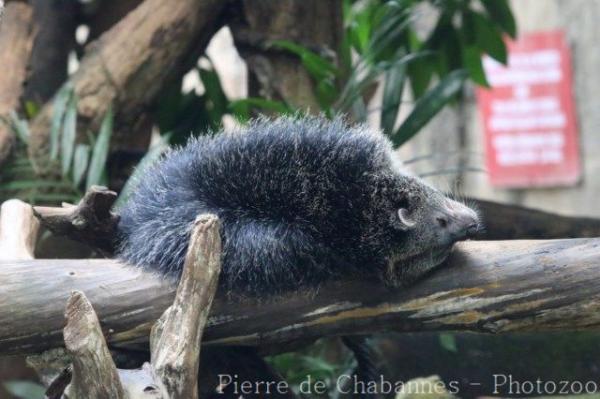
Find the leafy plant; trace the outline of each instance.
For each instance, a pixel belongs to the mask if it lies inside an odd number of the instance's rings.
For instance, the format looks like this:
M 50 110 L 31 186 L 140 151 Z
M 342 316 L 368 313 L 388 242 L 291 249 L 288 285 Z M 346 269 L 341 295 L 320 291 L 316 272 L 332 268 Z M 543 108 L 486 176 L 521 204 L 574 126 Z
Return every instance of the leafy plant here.
M 487 54 L 502 63 L 507 62 L 507 52 L 503 37 L 504 33 L 516 37 L 516 27 L 513 16 L 506 0 L 440 0 L 436 1 L 414 0 L 374 0 L 354 3 L 346 0 L 344 4 L 345 24 L 345 36 L 337 55 L 338 64 L 311 50 L 290 41 L 276 41 L 271 45 L 297 55 L 315 83 L 315 96 L 324 113 L 329 116 L 338 113 L 348 113 L 357 121 L 366 121 L 369 111 L 366 104 L 369 95 L 383 81 L 382 105 L 380 111 L 380 127 L 389 136 L 397 148 L 415 135 L 446 105 L 452 102 L 461 92 L 464 83 L 467 79 L 484 86 L 488 85 L 482 65 L 482 55 Z M 416 5 L 427 3 L 437 9 L 439 16 L 431 32 L 421 40 L 412 26 Z M 404 121 L 396 128 L 404 87 L 409 84 L 415 102 L 414 107 Z M 275 104 L 268 104 L 276 111 Z
M 197 75 L 204 88 L 204 93 L 199 94 L 194 91 L 182 92 L 183 77 L 179 80 L 172 83 L 161 96 L 154 112 L 154 116 L 160 131 L 169 133 L 169 143 L 174 144 L 184 144 L 192 134 L 202 134 L 217 131 L 221 126 L 223 116 L 232 112 L 231 103 L 224 93 L 219 77 L 208 57 L 203 57 L 203 63 L 209 66 L 197 66 L 191 72 Z
M 329 389 L 329 397 L 335 397 L 339 392 L 336 388 L 336 379 L 343 373 L 347 372 L 355 367 L 355 360 L 351 353 L 348 351 L 332 356 L 331 352 L 331 348 L 336 346 L 332 339 L 320 339 L 310 346 L 300 351 L 286 353 L 268 357 L 266 361 L 272 365 L 275 369 L 283 373 L 286 380 L 294 392 L 299 393 L 300 384 L 306 384 L 310 375 L 310 382 L 313 384 L 318 381 L 324 382 Z
M 13 113 L 7 122 L 19 139 L 17 155 L 2 171 L 2 181 L 0 185 L 0 196 L 6 197 L 16 196 L 27 199 L 32 204 L 47 202 L 78 201 L 85 190 L 91 186 L 105 183 L 105 169 L 112 129 L 113 112 L 110 108 L 103 119 L 99 132 L 95 139 L 91 134 L 87 143 L 77 143 L 77 99 L 71 87 L 67 85 L 58 92 L 54 104 L 49 141 L 50 145 L 49 152 L 50 158 L 60 166 L 60 172 L 42 178 L 37 175 L 33 164 L 26 154 L 29 137 L 29 128 L 27 120 L 21 119 Z
M 128 179 L 120 192 L 114 207 L 119 208 L 127 200 L 135 188 L 140 176 L 142 176 L 148 168 L 152 166 L 157 159 L 158 159 L 168 150 L 171 133 L 166 133 L 160 137 L 157 143 L 150 147 L 148 151 L 140 161 L 132 174 Z

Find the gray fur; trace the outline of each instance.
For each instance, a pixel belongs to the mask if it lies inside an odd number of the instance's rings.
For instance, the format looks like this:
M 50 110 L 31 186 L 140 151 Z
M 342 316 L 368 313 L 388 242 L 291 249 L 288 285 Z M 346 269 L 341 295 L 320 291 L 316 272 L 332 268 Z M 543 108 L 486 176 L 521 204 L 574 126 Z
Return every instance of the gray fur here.
M 185 147 L 171 151 L 142 177 L 135 192 L 121 210 L 119 256 L 128 262 L 175 276 L 181 272 L 192 223 L 196 215 L 207 212 L 216 213 L 222 221 L 223 254 L 222 285 L 228 290 L 247 294 L 276 293 L 304 286 L 312 286 L 340 275 L 376 277 L 391 285 L 401 285 L 414 280 L 444 260 L 452 243 L 472 233 L 478 223 L 476 214 L 467 207 L 449 199 L 420 180 L 401 171 L 388 140 L 382 135 L 362 126 L 349 126 L 339 119 L 333 121 L 312 117 L 300 118 L 259 119 L 236 131 L 192 139 Z

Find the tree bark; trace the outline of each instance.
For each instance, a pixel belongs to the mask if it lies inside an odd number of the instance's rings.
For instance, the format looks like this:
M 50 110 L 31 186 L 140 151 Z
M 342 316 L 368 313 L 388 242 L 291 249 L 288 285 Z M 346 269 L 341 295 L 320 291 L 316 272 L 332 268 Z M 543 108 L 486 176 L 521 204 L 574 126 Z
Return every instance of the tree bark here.
M 151 364 L 145 363 L 139 368 L 131 370 L 117 369 L 107 345 L 97 315 L 87 297 L 80 291 L 73 291 L 67 303 L 65 317 L 67 322 L 63 331 L 66 348 L 72 360 L 72 365 L 57 376 L 48 389 L 45 396 L 52 398 L 69 397 L 73 399 L 96 398 L 100 399 L 145 398 L 198 399 L 198 380 L 201 338 L 217 286 L 221 265 L 220 223 L 216 215 L 199 215 L 194 224 L 182 274 L 173 303 L 154 324 L 151 331 L 150 340 Z M 38 365 L 42 364 L 43 359 L 39 359 Z
M 8 120 L 11 111 L 15 111 L 18 107 L 26 77 L 34 36 L 33 13 L 32 7 L 24 1 L 10 1 L 5 5 L 0 28 L 0 61 L 2 65 L 2 72 L 0 76 L 0 118 Z M 7 123 L 0 121 L 0 166 L 8 157 L 15 142 L 15 137 L 10 127 Z
M 135 132 L 149 120 L 144 116 L 165 83 L 168 79 L 189 64 L 190 57 L 202 50 L 202 43 L 207 43 L 219 21 L 218 17 L 226 2 L 215 0 L 183 0 L 175 2 L 165 2 L 161 0 L 146 0 L 89 46 L 77 72 L 69 80 L 78 98 L 78 128 L 80 132 L 97 131 L 103 118 L 111 104 L 115 110 L 115 138 L 124 132 Z M 29 150 L 31 157 L 35 158 L 42 173 L 47 168 L 49 129 L 52 113 L 52 103 L 47 103 L 32 122 Z
M 33 18 L 36 31 L 31 54 L 27 76 L 27 80 L 24 88 L 23 99 L 41 105 L 50 99 L 67 78 L 69 53 L 75 46 L 75 36 L 77 3 L 70 0 L 30 0 L 33 10 Z
M 61 207 L 45 207 L 39 206 L 33 207 L 34 214 L 43 224 L 47 228 L 55 234 L 61 236 L 66 236 L 88 245 L 103 254 L 111 254 L 114 248 L 114 242 L 119 216 L 110 211 L 118 195 L 104 187 L 92 186 L 77 205 L 65 204 Z
M 312 112 L 319 112 L 320 108 L 314 93 L 312 80 L 298 57 L 283 51 L 267 47 L 275 40 L 289 40 L 326 55 L 334 57 L 343 36 L 342 5 L 340 0 L 324 2 L 317 0 L 306 0 L 302 1 L 290 0 L 271 1 L 267 0 L 243 0 L 241 4 L 241 15 L 230 24 L 234 38 L 236 47 L 248 65 L 250 81 L 249 91 L 251 96 L 260 96 L 277 100 L 283 100 L 295 106 L 308 109 Z
M 186 256 L 184 269 L 174 302 L 154 325 L 150 337 L 151 364 L 157 375 L 162 381 L 171 399 L 198 399 L 198 378 L 201 338 L 216 290 L 221 266 L 221 254 L 220 223 L 215 215 L 202 215 L 197 218 L 191 235 L 190 244 Z
M 576 240 L 468 242 L 459 244 L 444 267 L 413 287 L 402 289 L 389 289 L 374 281 L 340 281 L 326 284 L 316 290 L 263 300 L 232 300 L 222 293 L 215 300 L 204 336 L 205 344 L 262 346 L 324 336 L 368 333 L 385 330 L 408 331 L 460 330 L 484 332 L 596 329 L 600 324 L 600 267 L 600 239 L 574 239 Z M 152 324 L 173 301 L 174 286 L 162 278 L 112 260 L 30 260 L 32 261 L 0 261 L 0 336 L 0 354 L 33 353 L 61 345 L 62 305 L 72 290 L 83 290 L 94 305 L 109 343 L 118 346 L 131 345 L 145 341 Z
M 67 322 L 64 331 L 65 345 L 73 360 L 72 375 L 71 383 L 67 390 L 69 398 L 80 399 L 86 398 L 109 399 L 121 399 L 125 397 L 124 391 L 117 370 L 107 346 L 97 317 L 90 303 L 82 292 L 76 291 L 71 294 L 67 304 L 65 316 Z

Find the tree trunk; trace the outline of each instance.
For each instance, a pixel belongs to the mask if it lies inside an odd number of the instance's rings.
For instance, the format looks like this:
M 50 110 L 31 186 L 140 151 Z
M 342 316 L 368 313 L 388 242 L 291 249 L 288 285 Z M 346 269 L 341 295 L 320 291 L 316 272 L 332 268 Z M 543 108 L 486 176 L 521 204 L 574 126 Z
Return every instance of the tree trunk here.
M 236 47 L 248 65 L 249 73 L 249 96 L 260 96 L 277 100 L 283 100 L 293 105 L 319 112 L 320 108 L 314 94 L 313 85 L 310 77 L 297 57 L 286 52 L 268 47 L 274 40 L 289 40 L 326 55 L 333 56 L 341 43 L 343 31 L 342 10 L 342 2 L 338 0 L 327 1 L 311 0 L 298 1 L 294 0 L 271 1 L 267 0 L 243 0 L 241 15 L 230 24 L 234 38 Z
M 67 78 L 68 66 L 68 57 L 75 44 L 75 37 L 77 2 L 70 0 L 31 0 L 33 11 L 33 19 L 35 26 L 35 33 L 25 88 L 23 94 L 23 99 L 42 105 L 51 98 Z
M 26 77 L 27 69 L 30 59 L 34 33 L 33 26 L 33 11 L 31 6 L 23 1 L 9 1 L 4 8 L 0 30 L 0 62 L 2 66 L 2 73 L 0 73 L 0 118 L 10 120 L 10 113 L 18 108 Z M 14 143 L 15 137 L 10 127 L 7 123 L 0 120 L 0 167 L 9 156 Z

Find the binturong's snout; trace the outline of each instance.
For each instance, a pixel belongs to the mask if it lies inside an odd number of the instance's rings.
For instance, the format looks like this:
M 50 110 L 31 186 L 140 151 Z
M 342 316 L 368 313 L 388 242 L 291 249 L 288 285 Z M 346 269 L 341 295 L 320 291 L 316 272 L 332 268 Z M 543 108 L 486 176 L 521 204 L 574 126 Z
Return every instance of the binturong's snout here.
M 434 216 L 435 222 L 439 228 L 439 235 L 443 243 L 450 243 L 467 239 L 472 237 L 480 230 L 480 221 L 476 212 L 467 206 L 451 199 L 446 199 L 443 203 L 441 207 L 434 212 Z

